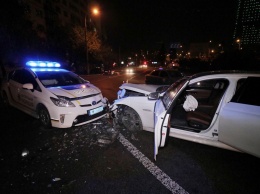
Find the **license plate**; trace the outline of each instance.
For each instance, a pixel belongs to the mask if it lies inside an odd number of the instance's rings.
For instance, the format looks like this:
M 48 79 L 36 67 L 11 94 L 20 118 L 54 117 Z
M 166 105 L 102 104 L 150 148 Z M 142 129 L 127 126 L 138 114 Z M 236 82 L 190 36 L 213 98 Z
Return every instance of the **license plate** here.
M 88 113 L 90 116 L 98 113 L 103 111 L 103 107 L 101 105 L 100 107 L 90 110 L 88 110 Z

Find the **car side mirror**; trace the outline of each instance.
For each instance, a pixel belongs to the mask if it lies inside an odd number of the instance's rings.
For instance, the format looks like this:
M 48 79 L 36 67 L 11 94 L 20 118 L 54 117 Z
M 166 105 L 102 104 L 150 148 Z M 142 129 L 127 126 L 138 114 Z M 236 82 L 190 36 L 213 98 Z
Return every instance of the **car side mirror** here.
M 22 88 L 25 89 L 29 90 L 33 90 L 33 84 L 29 83 L 25 83 L 27 84 L 23 84 Z
M 150 93 L 148 96 L 148 100 L 157 100 L 159 97 L 160 93 L 158 92 L 152 92 L 154 93 Z

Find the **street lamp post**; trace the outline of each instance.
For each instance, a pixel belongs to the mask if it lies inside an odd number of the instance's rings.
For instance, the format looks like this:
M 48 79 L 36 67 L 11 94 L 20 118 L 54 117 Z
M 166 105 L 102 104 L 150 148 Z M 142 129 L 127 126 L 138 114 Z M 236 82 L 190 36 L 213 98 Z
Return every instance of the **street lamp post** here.
M 84 28 L 85 42 L 85 46 L 86 54 L 85 52 L 86 56 L 85 55 L 86 59 L 85 57 L 86 60 L 87 72 L 87 74 L 89 74 L 89 70 L 88 57 L 88 49 L 87 34 L 87 14 L 85 14 L 84 23 Z
M 241 43 L 240 39 L 237 39 L 236 41 L 238 44 L 238 48 L 240 51 L 241 47 Z
M 238 50 L 242 49 L 241 48 L 241 43 L 240 39 L 237 39 L 236 41 L 238 45 Z
M 86 58 L 87 74 L 91 73 L 90 72 L 89 62 L 88 57 L 89 59 L 88 54 L 88 48 L 87 33 L 87 13 L 85 13 L 84 24 L 84 29 L 85 41 L 86 57 Z M 98 15 L 99 14 L 99 10 L 97 8 L 93 8 L 91 12 L 95 15 Z

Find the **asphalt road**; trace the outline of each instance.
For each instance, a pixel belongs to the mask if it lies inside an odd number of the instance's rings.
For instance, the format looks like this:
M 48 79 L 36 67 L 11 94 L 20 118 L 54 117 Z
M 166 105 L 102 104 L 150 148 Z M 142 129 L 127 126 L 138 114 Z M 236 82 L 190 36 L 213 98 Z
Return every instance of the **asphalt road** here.
M 125 129 L 115 127 L 110 119 L 106 118 L 84 126 L 65 129 L 44 129 L 40 126 L 38 121 L 14 109 L 7 110 L 0 106 L 1 117 L 1 142 L 0 162 L 1 184 L 0 193 L 103 193 L 177 193 L 193 193 L 197 194 L 206 193 L 219 194 L 226 193 L 239 194 L 259 193 L 260 187 L 260 159 L 246 154 L 211 147 L 173 138 L 169 139 L 168 146 L 160 150 L 157 161 L 153 161 L 153 133 L 142 131 L 138 132 L 136 139 L 131 139 L 131 133 Z M 112 102 L 116 97 L 116 93 L 120 84 L 126 81 L 134 83 L 142 82 L 143 77 L 136 74 L 130 75 L 122 74 L 118 76 L 111 76 L 93 75 L 85 77 L 101 89 L 104 95 Z

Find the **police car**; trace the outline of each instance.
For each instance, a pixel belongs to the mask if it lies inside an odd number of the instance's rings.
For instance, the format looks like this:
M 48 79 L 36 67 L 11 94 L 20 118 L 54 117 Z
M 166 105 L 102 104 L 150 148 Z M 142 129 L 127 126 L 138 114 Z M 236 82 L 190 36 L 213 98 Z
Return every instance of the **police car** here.
M 40 121 L 45 128 L 49 128 L 53 127 L 60 128 L 69 128 L 69 127 L 82 125 L 99 119 L 107 115 L 108 109 L 108 102 L 107 98 L 104 98 L 99 88 L 96 87 L 88 81 L 85 80 L 76 74 L 61 67 L 60 63 L 47 61 L 28 61 L 25 67 L 16 68 L 8 73 L 6 77 L 2 82 L 1 87 L 1 96 L 5 105 L 14 107 L 40 120 Z

